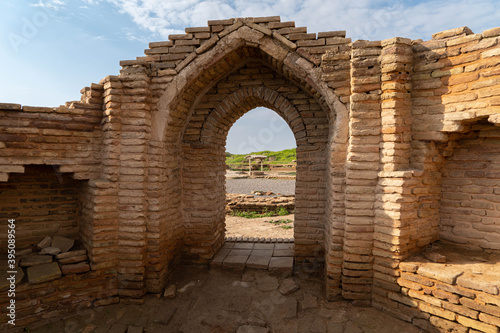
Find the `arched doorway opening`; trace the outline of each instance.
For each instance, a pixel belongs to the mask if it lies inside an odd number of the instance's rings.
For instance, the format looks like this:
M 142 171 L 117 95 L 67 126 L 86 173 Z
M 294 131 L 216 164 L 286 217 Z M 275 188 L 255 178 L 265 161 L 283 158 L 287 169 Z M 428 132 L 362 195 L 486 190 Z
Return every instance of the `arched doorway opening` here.
M 348 132 L 346 107 L 321 78 L 322 70 L 316 62 L 296 51 L 296 46 L 272 35 L 266 35 L 244 24 L 232 28 L 230 33 L 222 36 L 197 56 L 190 57 L 180 64 L 178 73 L 164 91 L 159 91 L 157 107 L 152 119 L 152 139 L 161 141 L 162 159 L 168 166 L 162 180 L 164 207 L 156 215 L 169 217 L 160 226 L 160 233 L 182 247 L 182 257 L 189 262 L 208 263 L 224 243 L 223 213 L 224 193 L 220 180 L 224 178 L 225 140 L 229 126 L 248 110 L 260 106 L 268 107 L 280 114 L 292 130 L 296 138 L 298 161 L 303 156 L 304 165 L 297 166 L 295 252 L 295 263 L 304 263 L 318 271 L 322 271 L 326 255 L 329 264 L 341 261 L 342 254 L 337 250 L 341 245 L 341 239 L 332 236 L 330 219 L 337 218 L 337 210 L 328 207 L 341 207 L 344 197 L 342 186 L 327 186 L 327 179 L 335 179 L 339 185 L 344 173 L 341 161 L 345 156 Z M 160 238 L 159 246 L 163 246 L 177 257 L 178 246 L 169 245 Z M 241 73 L 251 62 L 259 71 Z M 338 281 L 337 271 L 327 271 L 328 279 Z M 166 263 L 154 268 L 163 272 L 171 265 Z M 241 105 L 250 105 L 250 109 L 242 110 Z
M 252 242 L 280 242 L 293 243 L 294 207 L 296 163 L 296 148 L 295 137 L 285 121 L 277 114 L 270 109 L 262 108 L 255 108 L 247 113 L 234 123 L 228 133 L 226 145 L 226 240 Z M 257 161 L 252 161 L 252 157 L 256 157 Z M 262 156 L 263 160 L 259 160 L 258 156 Z
M 321 104 L 302 87 L 279 72 L 263 58 L 264 54 L 257 48 L 242 48 L 236 52 L 242 52 L 243 63 L 233 67 L 233 70 L 210 87 L 203 96 L 199 95 L 191 106 L 191 115 L 182 135 L 182 193 L 184 236 L 184 258 L 197 262 L 208 262 L 224 243 L 225 193 L 224 185 L 225 173 L 225 147 L 227 134 L 231 126 L 245 113 L 257 107 L 266 107 L 278 113 L 286 122 L 294 134 L 297 146 L 297 167 L 295 221 L 294 235 L 296 260 L 322 263 L 324 259 L 324 231 L 326 196 L 326 159 L 329 133 L 329 119 Z M 322 264 L 316 267 L 322 271 Z

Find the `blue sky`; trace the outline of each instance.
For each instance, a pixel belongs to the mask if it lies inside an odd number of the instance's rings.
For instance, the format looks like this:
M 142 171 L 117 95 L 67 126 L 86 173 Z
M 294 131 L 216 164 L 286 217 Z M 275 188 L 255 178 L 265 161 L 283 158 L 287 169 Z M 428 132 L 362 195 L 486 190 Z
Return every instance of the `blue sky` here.
M 0 0 L 0 29 L 3 33 L 0 39 L 0 102 L 6 102 L 40 106 L 56 106 L 80 98 L 80 89 L 108 75 L 116 75 L 119 71 L 119 61 L 141 56 L 149 41 L 168 40 L 168 34 L 183 33 L 185 27 L 206 25 L 206 20 L 236 17 L 263 16 L 279 15 L 283 21 L 294 20 L 297 26 L 307 26 L 309 32 L 336 30 L 346 30 L 352 40 L 362 39 L 377 40 L 398 36 L 428 40 L 433 33 L 452 28 L 467 26 L 477 33 L 500 25 L 500 7 L 497 0 L 447 0 L 443 1 L 363 0 L 350 1 L 330 0 L 165 0 L 38 0 L 34 1 L 14 0 L 10 1 Z M 257 109 L 248 113 L 235 124 L 228 135 L 228 150 L 233 153 L 247 153 L 249 149 L 265 146 L 264 149 L 277 150 L 294 147 L 293 136 L 288 128 L 283 128 L 270 140 L 267 131 L 262 132 L 263 127 L 281 128 L 273 113 L 262 109 Z

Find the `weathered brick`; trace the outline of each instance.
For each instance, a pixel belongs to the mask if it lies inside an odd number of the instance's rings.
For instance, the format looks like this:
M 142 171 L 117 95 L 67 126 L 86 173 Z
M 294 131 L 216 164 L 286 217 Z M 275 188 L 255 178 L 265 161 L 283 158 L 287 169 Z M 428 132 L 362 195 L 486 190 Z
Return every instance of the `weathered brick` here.
M 450 311 L 439 308 L 431 305 L 427 305 L 426 303 L 421 302 L 418 307 L 420 310 L 431 314 L 440 317 L 444 318 L 451 321 L 454 321 L 457 315 Z
M 467 327 L 472 327 L 470 328 L 476 329 L 482 332 L 489 333 L 498 333 L 498 327 L 493 326 L 482 322 L 478 321 L 459 315 L 457 315 L 457 321 L 461 324 Z

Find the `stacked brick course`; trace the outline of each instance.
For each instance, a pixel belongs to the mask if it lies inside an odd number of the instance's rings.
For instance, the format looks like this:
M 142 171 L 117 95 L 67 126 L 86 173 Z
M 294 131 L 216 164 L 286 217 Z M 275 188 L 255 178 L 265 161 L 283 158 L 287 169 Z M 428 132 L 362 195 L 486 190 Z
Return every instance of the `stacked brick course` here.
M 492 268 L 496 263 L 498 256 L 478 251 L 465 250 L 456 245 L 444 244 L 437 251 L 446 254 L 447 263 L 436 263 L 419 256 L 409 258 L 400 264 L 401 275 L 397 281 L 402 293 L 390 292 L 388 300 L 384 300 L 379 306 L 384 310 L 397 316 L 404 320 L 412 322 L 426 331 L 434 332 L 498 332 L 500 321 L 500 306 L 498 294 L 498 284 L 499 272 L 498 268 Z M 464 266 L 464 261 L 469 264 Z
M 76 278 L 63 277 L 65 288 L 74 289 L 67 301 L 91 305 L 91 301 L 141 303 L 146 292 L 161 292 L 179 261 L 207 264 L 224 243 L 224 146 L 228 130 L 242 114 L 258 106 L 269 107 L 285 119 L 297 140 L 295 253 L 296 267 L 324 272 L 328 299 L 347 298 L 360 305 L 372 305 L 430 331 L 445 324 L 458 331 L 493 331 L 498 325 L 492 311 L 498 307 L 498 295 L 466 297 L 489 309 L 469 317 L 448 298 L 445 308 L 446 290 L 437 291 L 429 305 L 419 305 L 430 294 L 405 277 L 421 275 L 407 270 L 401 262 L 438 239 L 449 240 L 466 247 L 499 252 L 498 166 L 500 110 L 500 27 L 475 35 L 467 27 L 436 33 L 430 41 L 395 38 L 382 41 L 352 41 L 341 31 L 310 33 L 291 22 L 281 22 L 278 16 L 209 21 L 206 27 L 187 28 L 184 35 L 171 35 L 168 41 L 150 43 L 144 57 L 121 62 L 122 71 L 82 90 L 82 99 L 53 109 L 0 103 L 0 179 L 8 189 L 20 180 L 27 183 L 30 169 L 46 166 L 76 186 L 78 201 L 78 236 L 88 253 L 91 271 Z M 106 280 L 113 285 L 104 295 L 98 290 L 81 299 L 76 290 L 88 282 L 103 287 Z M 52 305 L 21 316 L 28 322 L 59 315 Z M 8 200 L 0 203 L 5 225 L 10 213 Z M 18 221 L 21 230 L 34 221 Z M 18 187 L 19 200 L 29 200 Z M 54 304 L 65 303 L 54 296 Z

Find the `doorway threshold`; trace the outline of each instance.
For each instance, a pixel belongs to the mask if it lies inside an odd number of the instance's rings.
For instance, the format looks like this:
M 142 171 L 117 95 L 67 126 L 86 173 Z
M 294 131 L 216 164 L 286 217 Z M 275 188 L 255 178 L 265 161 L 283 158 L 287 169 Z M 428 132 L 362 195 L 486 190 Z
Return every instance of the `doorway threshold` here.
M 283 276 L 291 276 L 293 272 L 294 262 L 294 246 L 293 242 L 281 243 L 276 242 L 272 243 L 257 242 L 239 242 L 227 241 L 216 255 L 211 263 L 211 268 L 219 268 L 224 270 L 239 271 L 243 271 L 246 269 L 252 269 L 265 270 Z

